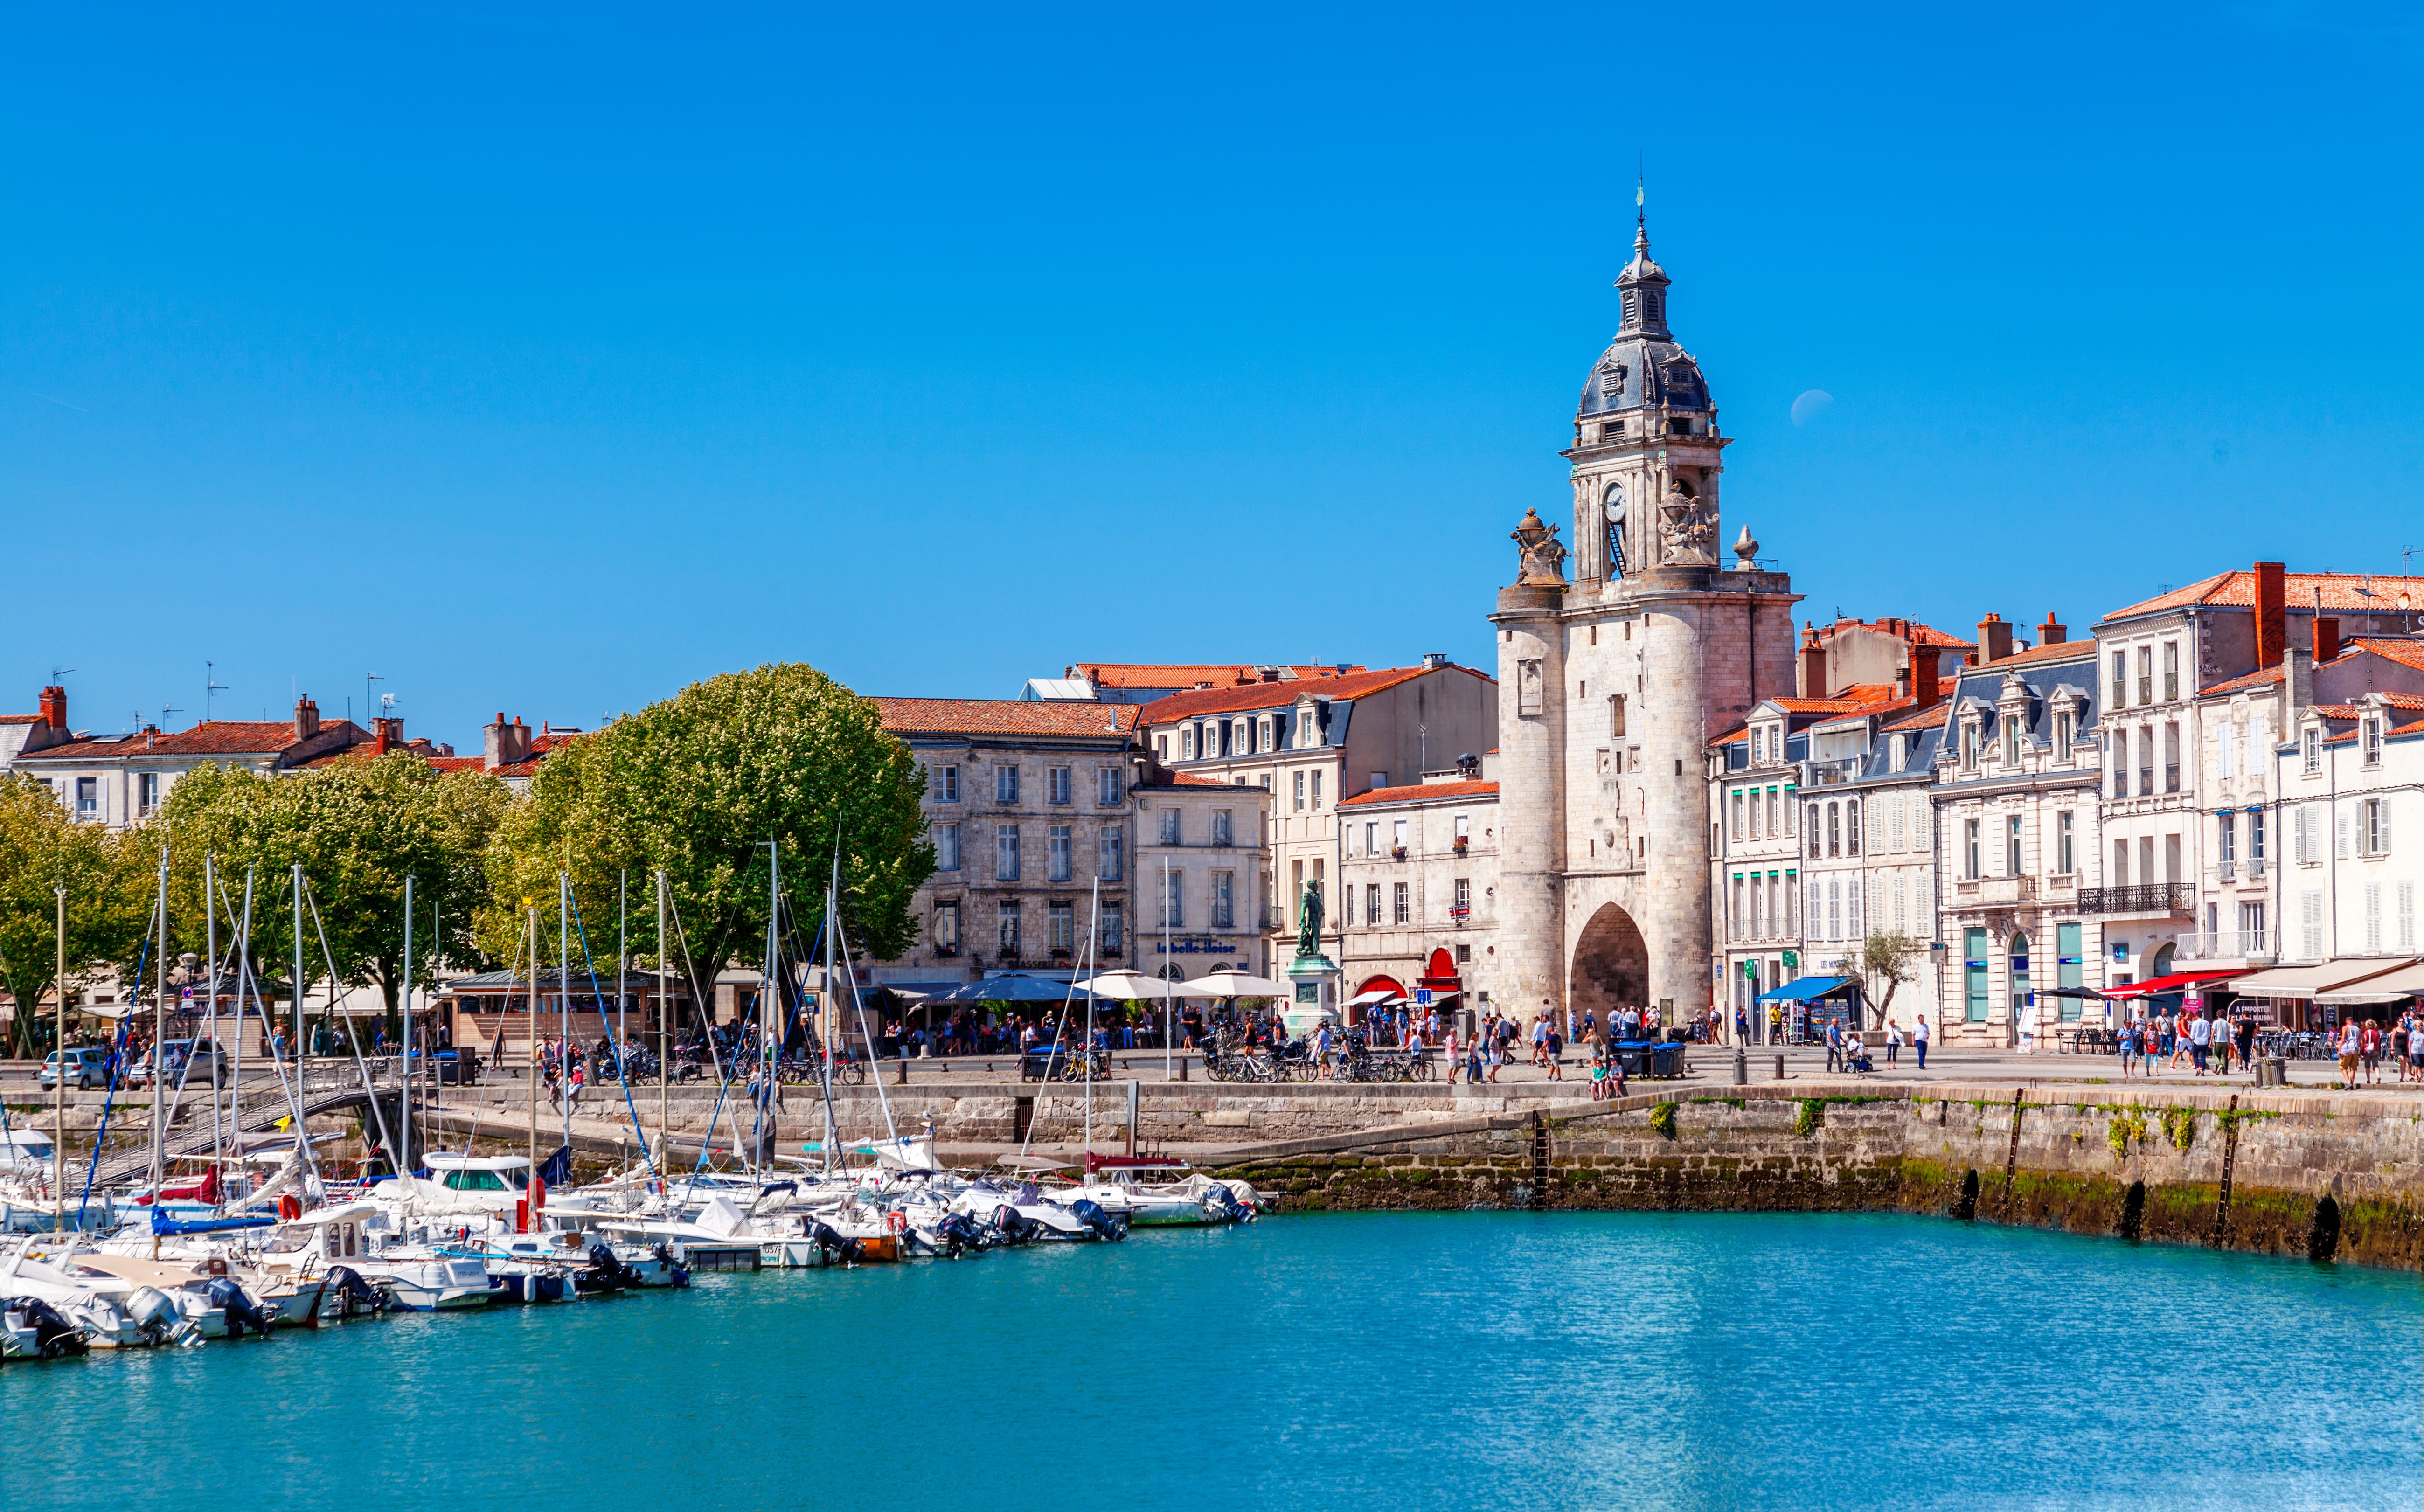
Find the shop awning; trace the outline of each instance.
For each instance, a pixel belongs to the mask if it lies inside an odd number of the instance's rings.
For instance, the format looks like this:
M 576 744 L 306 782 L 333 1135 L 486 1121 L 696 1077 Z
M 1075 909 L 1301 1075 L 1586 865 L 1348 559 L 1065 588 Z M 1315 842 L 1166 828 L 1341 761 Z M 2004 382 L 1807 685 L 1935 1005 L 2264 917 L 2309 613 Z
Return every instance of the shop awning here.
M 1858 985 L 1855 978 L 1832 976 L 1828 977 L 1804 977 L 1762 995 L 1758 1002 L 1787 1002 L 1807 1001 L 1832 996 L 1847 991 L 1857 991 Z
M 2248 975 L 2244 968 L 2180 972 L 2150 979 L 2145 981 L 2109 988 L 2101 995 L 2108 999 L 2127 999 L 2171 993 L 2181 993 Z M 2244 991 L 2234 984 L 2234 991 Z
M 2375 958 L 2368 960 L 2344 959 L 2313 965 L 2272 968 L 2241 978 L 2233 984 L 2233 990 L 2243 995 L 2281 998 L 2309 998 L 2349 988 L 2413 963 L 2413 958 Z
M 2318 1003 L 2357 1006 L 2396 1001 L 2402 997 L 2424 993 L 2424 963 L 2417 963 L 2347 985 L 2339 990 L 2317 994 Z

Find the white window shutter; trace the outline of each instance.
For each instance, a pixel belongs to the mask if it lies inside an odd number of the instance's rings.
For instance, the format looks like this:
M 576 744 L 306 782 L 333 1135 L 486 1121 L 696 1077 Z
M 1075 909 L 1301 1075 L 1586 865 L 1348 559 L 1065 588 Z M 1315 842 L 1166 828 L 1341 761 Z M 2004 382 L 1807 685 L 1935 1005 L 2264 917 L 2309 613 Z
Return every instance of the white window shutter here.
M 2339 809 L 2336 815 L 2336 841 L 2335 853 L 2337 858 L 2346 859 L 2350 853 L 2351 815 L 2347 809 Z

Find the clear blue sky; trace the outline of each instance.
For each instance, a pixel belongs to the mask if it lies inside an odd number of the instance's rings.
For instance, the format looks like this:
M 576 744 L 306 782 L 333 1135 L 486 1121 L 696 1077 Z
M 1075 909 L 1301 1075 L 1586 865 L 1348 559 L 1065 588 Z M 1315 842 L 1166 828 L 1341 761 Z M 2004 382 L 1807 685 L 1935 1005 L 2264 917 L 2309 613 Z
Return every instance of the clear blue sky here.
M 2419 484 L 2418 30 L 2400 10 L 2289 4 L 2219 8 L 1582 8 L 1567 11 L 858 8 L 820 17 L 734 9 L 467 8 L 17 11 L 1 50 L 0 489 L 9 522 L 0 709 L 30 709 L 49 668 L 67 666 L 76 724 L 111 730 L 169 703 L 190 724 L 215 659 L 224 716 L 283 715 L 298 684 L 337 714 L 376 670 L 415 732 L 470 747 L 495 709 L 585 726 L 719 670 L 805 658 L 866 692 L 1000 696 L 1075 660 L 1489 660 L 1487 613 L 1523 509 L 1571 518 L 1560 448 L 1585 373 L 1612 330 L 1639 160 L 1678 335 L 1703 361 L 1730 435 L 1725 534 L 1746 522 L 1809 597 L 1808 613 L 2068 621 L 2255 558 L 2390 573 L 2424 536 Z M 1816 389 L 1834 403 L 1796 426 L 1794 398 Z

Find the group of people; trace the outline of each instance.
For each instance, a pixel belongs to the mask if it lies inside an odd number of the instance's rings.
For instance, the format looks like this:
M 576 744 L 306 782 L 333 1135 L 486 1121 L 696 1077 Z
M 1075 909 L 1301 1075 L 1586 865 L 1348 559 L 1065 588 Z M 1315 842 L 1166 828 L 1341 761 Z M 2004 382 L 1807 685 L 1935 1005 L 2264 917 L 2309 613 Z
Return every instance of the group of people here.
M 2396 1082 L 2424 1082 L 2424 1021 L 2412 1007 L 2386 1027 L 2377 1019 L 2345 1021 L 2340 1027 L 2336 1051 L 2342 1090 L 2357 1090 L 2361 1073 L 2365 1086 L 2378 1083 L 2381 1064 L 2385 1056 L 2392 1061 Z
M 2174 1070 L 2186 1066 L 2197 1075 L 2229 1075 L 2234 1058 L 2242 1068 L 2253 1062 L 2257 1026 L 2254 1016 L 2244 1011 L 2230 1017 L 2212 1017 L 2184 1009 L 2176 1015 L 2134 1019 L 2122 1025 L 2116 1034 L 2125 1079 L 2141 1074 L 2153 1077 L 2160 1064 Z

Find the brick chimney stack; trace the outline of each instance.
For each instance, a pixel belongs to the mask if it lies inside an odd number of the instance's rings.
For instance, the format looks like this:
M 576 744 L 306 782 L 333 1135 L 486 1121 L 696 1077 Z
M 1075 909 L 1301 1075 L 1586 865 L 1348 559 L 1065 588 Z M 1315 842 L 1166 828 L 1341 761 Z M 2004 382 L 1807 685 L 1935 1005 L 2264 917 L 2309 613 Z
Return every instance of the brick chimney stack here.
M 63 686 L 53 685 L 42 688 L 39 706 L 41 720 L 50 729 L 64 734 L 68 727 L 67 694 Z
M 2256 562 L 2253 567 L 2255 581 L 2255 619 L 2257 667 L 2260 669 L 2282 664 L 2286 648 L 2286 592 L 2285 565 L 2277 562 Z
M 2067 629 L 2056 621 L 2052 612 L 2049 610 L 2044 622 L 2038 629 L 2039 645 L 2049 645 L 2066 643 Z
M 1979 623 L 1979 651 L 1982 663 L 2000 661 L 2012 655 L 2012 625 L 2001 620 L 1998 613 L 1990 613 Z
M 373 756 L 382 756 L 404 745 L 402 718 L 397 717 L 381 717 L 373 719 Z
M 1911 692 L 1919 708 L 1930 707 L 1941 698 L 1939 647 L 1912 644 L 1909 652 L 1909 663 L 1911 671 Z
M 1813 624 L 1806 625 L 1798 659 L 1798 694 L 1806 698 L 1822 698 L 1827 695 L 1826 654 L 1819 640 Z
M 2338 617 L 2317 615 L 2313 621 L 2313 655 L 2318 665 L 2336 659 L 2341 650 Z
M 299 696 L 295 711 L 294 720 L 295 740 L 299 743 L 315 736 L 320 730 L 320 710 L 307 693 Z
M 529 759 L 532 741 L 530 728 L 518 717 L 508 724 L 501 710 L 484 732 L 484 767 L 490 772 Z

